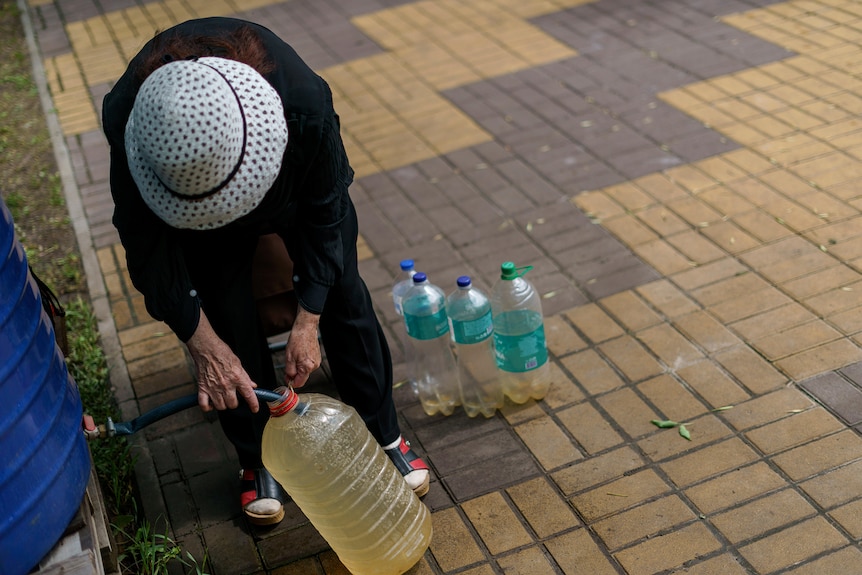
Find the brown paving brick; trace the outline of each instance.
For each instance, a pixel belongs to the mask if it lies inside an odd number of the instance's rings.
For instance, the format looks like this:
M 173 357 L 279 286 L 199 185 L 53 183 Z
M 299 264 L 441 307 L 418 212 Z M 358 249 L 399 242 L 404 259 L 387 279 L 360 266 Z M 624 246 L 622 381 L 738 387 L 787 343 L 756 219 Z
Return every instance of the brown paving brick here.
M 692 558 L 710 553 L 717 550 L 721 547 L 721 542 L 701 523 L 696 523 L 656 538 L 650 539 L 631 548 L 618 552 L 615 556 L 630 575 L 649 575 L 679 566 Z
M 746 346 L 738 346 L 715 354 L 714 359 L 749 390 L 756 394 L 762 394 L 778 388 L 787 383 L 787 378 L 762 358 Z
M 859 332 L 862 331 L 862 314 L 860 314 L 858 309 L 850 309 L 827 317 L 827 320 L 845 335 L 858 337 Z
M 624 382 L 616 372 L 593 350 L 589 349 L 561 359 L 561 363 L 590 394 L 598 394 L 621 387 Z
M 666 170 L 666 175 L 677 185 L 691 192 L 697 192 L 701 190 L 715 185 L 716 181 L 704 172 L 691 165 L 685 165 Z
M 642 331 L 638 333 L 638 338 L 671 369 L 677 369 L 698 361 L 704 358 L 703 353 L 693 345 L 681 334 L 669 324 L 661 324 Z
M 853 573 L 862 572 L 862 551 L 855 547 L 850 546 L 839 550 L 792 570 L 786 572 L 791 575 L 818 575 L 828 573 Z
M 637 212 L 637 217 L 646 225 L 658 234 L 664 237 L 680 232 L 686 231 L 690 229 L 690 225 L 664 206 L 658 205 Z
M 661 274 L 667 276 L 686 270 L 693 266 L 693 262 L 683 255 L 664 240 L 658 240 L 650 242 L 644 243 L 632 247 L 634 253 Z
M 432 513 L 432 522 L 434 533 L 430 546 L 433 556 L 444 571 L 449 571 L 485 560 L 485 555 L 480 549 L 456 508 L 450 508 Z
M 619 428 L 632 437 L 637 437 L 652 432 L 655 428 L 649 421 L 656 418 L 655 409 L 648 405 L 631 389 L 624 388 L 598 398 L 599 405 L 604 409 Z
M 856 500 L 830 511 L 829 516 L 839 523 L 854 539 L 862 538 L 862 500 Z
M 634 338 L 627 335 L 606 342 L 598 346 L 599 350 L 618 368 L 629 381 L 637 382 L 662 372 L 663 368 L 655 358 Z
M 639 390 L 665 417 L 669 417 L 679 421 L 687 421 L 699 416 L 707 411 L 706 406 L 700 401 L 678 380 L 666 373 L 652 378 L 645 382 L 638 385 Z
M 654 173 L 638 178 L 632 182 L 635 184 L 653 197 L 663 203 L 675 198 L 687 196 L 687 192 L 682 188 L 674 183 L 661 173 Z
M 552 363 L 552 383 L 547 394 L 542 401 L 552 409 L 556 409 L 580 401 L 584 398 L 584 394 L 579 387 L 566 376 L 555 363 Z
M 769 242 L 781 239 L 793 233 L 792 231 L 777 221 L 774 217 L 759 209 L 755 209 L 744 213 L 738 214 L 734 217 L 734 222 L 743 230 L 753 237 L 763 242 Z
M 532 542 L 532 538 L 521 524 L 519 519 L 500 493 L 493 493 L 464 502 L 461 507 L 492 555 L 498 554 Z
M 540 548 L 536 547 L 530 547 L 498 559 L 497 562 L 504 573 L 528 573 L 538 575 L 555 575 L 556 571 Z
M 596 304 L 592 303 L 575 308 L 564 313 L 581 332 L 592 342 L 597 343 L 622 335 L 624 332 L 622 328 Z
M 580 522 L 567 502 L 563 500 L 545 478 L 537 478 L 506 489 L 507 492 L 519 510 L 539 537 L 543 539 L 566 530 L 579 526 Z
M 568 430 L 580 445 L 587 453 L 592 454 L 600 452 L 620 444 L 623 440 L 610 423 L 590 403 L 583 403 L 558 412 L 556 417 Z
M 621 215 L 625 213 L 624 208 L 605 193 L 600 191 L 582 193 L 571 200 L 578 207 L 588 216 L 601 221 Z
M 140 359 L 128 361 L 127 364 L 129 375 L 133 380 L 176 367 L 185 365 L 187 360 L 184 351 L 178 345 L 171 349 L 157 356 L 150 356 Z
M 841 339 L 796 354 L 777 361 L 776 365 L 795 380 L 802 380 L 831 370 L 838 369 L 862 360 L 862 349 L 854 342 L 845 339 Z
M 781 332 L 816 319 L 816 316 L 803 306 L 796 302 L 792 302 L 787 304 L 730 324 L 731 328 L 742 336 L 748 342 L 765 337 L 776 332 Z
M 548 471 L 571 463 L 583 458 L 583 456 L 570 439 L 551 417 L 544 416 L 516 426 L 515 430 L 542 466 Z
M 494 575 L 493 569 L 490 565 L 487 564 L 462 572 L 466 575 Z
M 661 313 L 668 317 L 672 318 L 689 313 L 698 309 L 697 305 L 682 292 L 666 280 L 660 280 L 635 288 L 638 293 Z
M 701 228 L 700 232 L 709 239 L 717 246 L 726 252 L 732 254 L 737 254 L 756 247 L 760 244 L 759 240 L 752 236 L 732 221 L 718 221 L 710 224 Z
M 637 246 L 656 241 L 658 235 L 646 226 L 638 221 L 634 216 L 628 215 L 623 215 L 612 218 L 603 222 L 604 227 L 626 245 L 631 247 Z
M 726 216 L 733 216 L 735 221 L 737 216 L 743 213 L 749 213 L 756 211 L 756 207 L 745 198 L 745 193 L 734 191 L 735 187 L 733 183 L 728 185 L 721 185 L 704 191 L 699 194 L 699 198 L 707 203 L 715 209 Z
M 740 507 L 710 517 L 710 521 L 715 525 L 730 542 L 736 544 L 762 535 L 774 529 L 784 527 L 816 514 L 817 510 L 804 498 L 792 489 L 785 489 Z
M 736 300 L 749 294 L 769 288 L 769 284 L 762 279 L 758 274 L 750 273 L 740 273 L 728 278 L 708 285 L 700 289 L 692 290 L 692 296 L 700 303 L 705 306 L 713 306 L 729 300 Z
M 858 308 L 862 303 L 862 282 L 857 282 L 835 289 L 833 289 L 805 299 L 803 303 L 808 306 L 816 313 L 822 316 L 828 316 L 847 309 Z
M 672 571 L 675 573 L 690 575 L 746 575 L 750 573 L 747 569 L 740 564 L 738 559 L 731 552 L 727 552 L 705 561 L 688 565 L 683 569 Z
M 568 468 L 552 473 L 552 478 L 564 494 L 568 495 L 579 492 L 639 468 L 645 463 L 641 456 L 631 447 L 624 446 L 610 452 L 581 461 Z
M 690 387 L 702 397 L 712 409 L 731 406 L 749 399 L 750 395 L 737 383 L 710 361 L 705 360 L 677 370 L 676 374 Z
M 726 300 L 718 304 L 709 307 L 709 311 L 721 321 L 727 324 L 749 317 L 760 314 L 767 310 L 779 307 L 791 302 L 792 300 L 775 288 L 770 287 L 765 289 L 754 291 L 746 295 L 730 300 Z
M 632 211 L 644 210 L 655 203 L 653 198 L 651 197 L 638 187 L 629 182 L 605 188 L 604 192 L 622 206 L 627 211 Z
M 783 418 L 794 412 L 810 409 L 814 404 L 807 396 L 792 388 L 784 388 L 739 404 L 732 409 L 720 413 L 721 418 L 727 421 L 737 430 L 743 430 L 763 425 Z
M 539 406 L 537 402 L 531 399 L 520 405 L 515 404 L 510 401 L 506 401 L 500 412 L 505 418 L 508 424 L 515 425 L 545 416 L 546 412 Z
M 565 575 L 580 575 L 586 573 L 593 575 L 616 575 L 618 572 L 613 563 L 604 554 L 601 548 L 593 540 L 587 530 L 580 529 L 547 541 L 545 545 Z
M 659 532 L 676 528 L 681 524 L 690 522 L 696 518 L 695 514 L 678 495 L 670 495 L 596 522 L 591 526 L 611 551 L 632 543 L 642 538 L 653 536 Z
M 702 265 L 690 270 L 681 272 L 673 276 L 674 282 L 684 289 L 690 291 L 748 272 L 747 268 L 741 265 L 736 258 L 728 258 Z
M 605 298 L 598 303 L 611 314 L 620 325 L 633 332 L 661 323 L 662 319 L 640 298 L 631 289 Z
M 710 315 L 702 310 L 676 319 L 674 325 L 682 334 L 708 352 L 714 352 L 740 343 L 738 338 Z
M 757 459 L 758 455 L 739 438 L 733 437 L 719 443 L 705 447 L 682 456 L 662 463 L 661 468 L 677 486 L 684 487 L 710 477 L 750 463 Z
M 236 527 L 233 522 L 223 522 L 207 528 L 203 529 L 201 533 L 206 542 L 209 565 L 218 565 L 227 572 L 234 573 L 250 573 L 261 569 L 260 558 L 252 538 L 237 538 Z M 295 541 L 292 545 L 297 545 L 300 541 Z
M 860 486 L 862 486 L 862 477 L 859 476 L 862 469 L 862 462 L 857 461 L 848 465 L 826 473 L 801 484 L 802 489 L 820 506 L 828 509 L 848 502 L 858 497 L 860 493 Z
M 688 489 L 685 493 L 704 514 L 711 514 L 732 507 L 761 495 L 785 487 L 785 480 L 762 461 L 736 470 Z
M 821 408 L 815 408 L 796 413 L 791 413 L 787 417 L 748 432 L 745 435 L 763 454 L 771 454 L 806 442 L 821 436 L 831 434 L 844 428 L 843 424 L 825 410 Z
M 862 439 L 854 431 L 846 430 L 820 439 L 775 456 L 772 460 L 789 476 L 795 480 L 800 480 L 828 470 L 858 458 L 862 456 Z
M 846 545 L 847 539 L 822 517 L 816 517 L 801 523 L 797 524 L 742 548 L 738 551 L 761 573 L 767 573 L 783 568 L 825 552 Z
M 618 479 L 572 498 L 572 503 L 586 521 L 591 522 L 635 506 L 645 501 L 668 492 L 670 487 L 652 470 L 644 470 Z

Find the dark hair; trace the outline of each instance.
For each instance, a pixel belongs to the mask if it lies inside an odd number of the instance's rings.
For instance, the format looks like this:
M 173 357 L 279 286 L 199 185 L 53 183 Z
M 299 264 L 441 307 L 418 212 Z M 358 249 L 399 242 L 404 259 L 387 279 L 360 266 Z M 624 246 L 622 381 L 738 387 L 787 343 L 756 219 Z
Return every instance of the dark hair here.
M 186 36 L 176 33 L 168 35 L 162 34 L 155 37 L 152 49 L 137 71 L 137 79 L 141 83 L 155 70 L 168 62 L 199 57 L 212 56 L 226 58 L 247 64 L 263 75 L 272 71 L 274 67 L 258 34 L 250 26 L 244 25 L 226 34 L 217 36 Z

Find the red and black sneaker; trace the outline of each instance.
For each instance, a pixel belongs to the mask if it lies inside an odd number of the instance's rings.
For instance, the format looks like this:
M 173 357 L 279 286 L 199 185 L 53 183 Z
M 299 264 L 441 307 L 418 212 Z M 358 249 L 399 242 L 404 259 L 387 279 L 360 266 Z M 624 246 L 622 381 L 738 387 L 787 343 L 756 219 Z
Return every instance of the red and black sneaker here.
M 284 503 L 287 499 L 287 494 L 281 486 L 265 468 L 246 470 L 241 470 L 241 506 L 250 523 L 260 526 L 270 526 L 281 522 L 284 516 Z
M 383 450 L 390 458 L 407 483 L 417 496 L 422 497 L 428 493 L 430 484 L 430 470 L 427 464 L 411 449 L 410 444 L 401 437 L 398 445 Z

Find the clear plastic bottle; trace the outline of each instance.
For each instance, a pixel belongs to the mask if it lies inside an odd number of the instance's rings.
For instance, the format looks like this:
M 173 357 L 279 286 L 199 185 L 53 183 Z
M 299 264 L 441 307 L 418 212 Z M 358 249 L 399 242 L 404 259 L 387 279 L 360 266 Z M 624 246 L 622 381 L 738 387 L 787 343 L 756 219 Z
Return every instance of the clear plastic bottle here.
M 428 281 L 425 273 L 417 272 L 413 277 L 414 284 L 406 293 L 402 303 L 406 330 L 413 346 L 413 360 L 411 364 L 411 380 L 415 382 L 417 392 L 424 411 L 430 416 L 439 412 L 443 415 L 451 415 L 460 403 L 458 372 L 448 335 L 449 327 L 445 304 L 446 296 L 442 290 Z
M 291 388 L 279 388 L 285 397 L 281 402 L 269 404 L 271 416 L 264 430 L 262 441 L 263 464 L 281 484 L 312 524 L 329 544 L 352 575 L 402 575 L 420 560 L 430 544 L 432 527 L 429 511 L 413 492 L 366 427 L 362 419 L 353 408 L 322 394 L 298 394 Z
M 503 406 L 504 396 L 499 372 L 497 368 L 494 354 L 492 312 L 490 301 L 484 293 L 473 285 L 470 276 L 462 276 L 457 279 L 457 289 L 448 295 L 446 305 L 459 373 L 462 406 L 469 417 L 475 417 L 480 413 L 487 418 L 492 417 L 496 410 Z
M 404 352 L 404 361 L 409 366 L 413 363 L 414 353 L 412 342 L 407 335 L 403 318 L 403 311 L 402 307 L 403 297 L 413 284 L 412 278 L 415 274 L 415 265 L 413 259 L 405 259 L 400 262 L 400 273 L 397 277 L 392 290 L 393 301 L 395 310 L 397 314 L 401 319 L 397 328 L 398 336 Z M 415 393 L 417 390 L 417 385 L 408 368 L 408 380 Z
M 545 396 L 550 386 L 550 370 L 543 323 L 543 316 L 539 294 L 531 283 L 522 276 L 533 267 L 516 268 L 513 262 L 506 262 L 501 265 L 501 276 L 492 291 L 491 302 L 493 311 L 494 339 L 497 365 L 501 372 L 504 392 L 513 402 L 520 404 L 531 398 L 539 400 Z

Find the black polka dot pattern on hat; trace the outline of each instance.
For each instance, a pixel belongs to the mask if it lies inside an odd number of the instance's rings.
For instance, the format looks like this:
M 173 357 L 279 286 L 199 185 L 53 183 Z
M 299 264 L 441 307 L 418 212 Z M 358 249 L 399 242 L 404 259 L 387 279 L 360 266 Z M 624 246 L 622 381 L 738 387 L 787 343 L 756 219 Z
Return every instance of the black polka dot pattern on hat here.
M 248 213 L 258 205 L 277 177 L 288 136 L 281 99 L 272 86 L 250 66 L 231 60 L 207 57 L 192 61 L 175 61 L 160 67 L 142 85 L 126 128 L 126 150 L 132 175 L 147 205 L 162 219 L 174 227 L 192 229 L 210 229 L 222 226 Z

